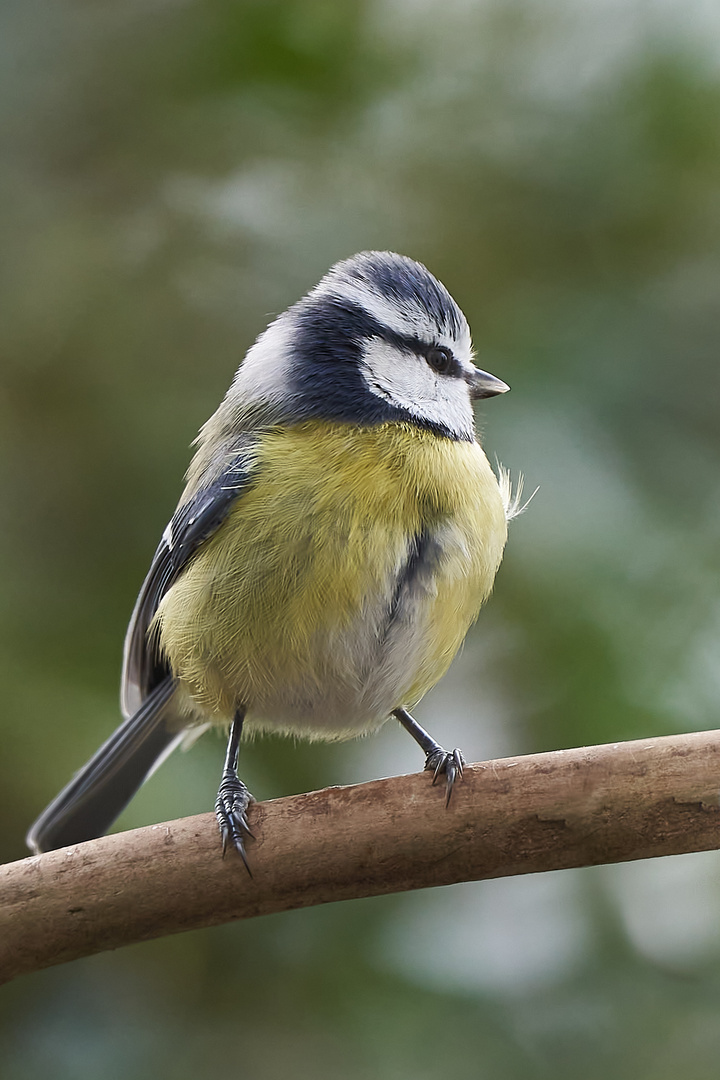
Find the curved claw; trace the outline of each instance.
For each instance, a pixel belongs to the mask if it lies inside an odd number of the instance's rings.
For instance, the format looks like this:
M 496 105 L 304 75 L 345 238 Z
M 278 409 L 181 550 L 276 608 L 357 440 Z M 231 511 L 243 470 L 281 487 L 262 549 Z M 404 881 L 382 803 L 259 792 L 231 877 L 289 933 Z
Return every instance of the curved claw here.
M 455 781 L 462 778 L 464 766 L 466 762 L 460 749 L 456 748 L 451 752 L 445 751 L 441 746 L 427 754 L 425 769 L 433 772 L 433 786 L 437 781 L 439 776 L 444 774 L 446 778 L 446 806 L 449 804 Z
M 247 809 L 253 798 L 249 791 L 233 772 L 223 774 L 215 805 L 215 812 L 222 840 L 222 853 L 224 858 L 229 841 L 240 856 L 248 872 L 252 876 L 246 853 L 245 843 L 247 839 L 254 839 L 247 818 Z

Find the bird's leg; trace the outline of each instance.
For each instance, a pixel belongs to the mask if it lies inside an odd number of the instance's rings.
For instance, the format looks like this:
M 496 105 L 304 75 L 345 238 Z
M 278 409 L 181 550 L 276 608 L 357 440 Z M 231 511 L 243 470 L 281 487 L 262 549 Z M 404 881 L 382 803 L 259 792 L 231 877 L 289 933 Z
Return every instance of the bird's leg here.
M 393 714 L 419 745 L 426 755 L 425 769 L 434 772 L 433 785 L 440 775 L 444 774 L 446 778 L 446 807 L 449 803 L 456 779 L 462 778 L 465 761 L 461 751 L 457 748 L 450 752 L 444 750 L 417 722 L 405 708 L 394 709 Z
M 221 834 L 223 857 L 230 840 L 242 859 L 248 871 L 252 876 L 246 855 L 245 844 L 247 838 L 254 838 L 247 820 L 246 811 L 253 797 L 238 776 L 237 768 L 240 742 L 245 713 L 245 709 L 238 709 L 235 714 L 230 731 L 224 767 L 215 805 L 215 812 Z

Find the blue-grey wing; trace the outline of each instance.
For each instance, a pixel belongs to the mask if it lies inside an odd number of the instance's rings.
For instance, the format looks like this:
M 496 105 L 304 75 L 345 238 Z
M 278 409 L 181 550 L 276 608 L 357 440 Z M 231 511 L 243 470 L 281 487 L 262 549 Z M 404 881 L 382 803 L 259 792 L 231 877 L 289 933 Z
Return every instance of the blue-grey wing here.
M 125 639 L 121 691 L 121 708 L 126 718 L 137 712 L 146 698 L 170 673 L 156 643 L 148 638 L 148 629 L 162 599 L 203 542 L 213 535 L 225 519 L 232 505 L 250 485 L 253 461 L 252 447 L 248 447 L 233 455 L 227 466 L 205 486 L 201 486 L 194 494 L 179 505 L 163 535 L 137 599 Z
M 174 708 L 175 681 L 153 641 L 148 639 L 148 629 L 161 599 L 201 545 L 221 526 L 231 507 L 251 483 L 252 456 L 248 450 L 231 454 L 227 466 L 180 504 L 164 534 L 138 598 L 126 639 L 121 699 L 125 720 L 42 813 L 30 830 L 26 839 L 32 851 L 41 852 L 94 838 L 107 830 L 147 777 L 182 738 Z

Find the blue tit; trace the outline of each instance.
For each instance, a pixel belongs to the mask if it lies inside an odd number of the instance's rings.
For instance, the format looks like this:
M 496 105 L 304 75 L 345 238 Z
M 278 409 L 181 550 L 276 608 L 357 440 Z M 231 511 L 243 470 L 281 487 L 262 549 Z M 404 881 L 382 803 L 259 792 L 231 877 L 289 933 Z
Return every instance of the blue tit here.
M 189 732 L 203 725 L 229 727 L 229 744 L 215 808 L 224 850 L 229 842 L 246 859 L 248 791 L 236 772 L 241 732 L 279 732 L 312 739 L 343 740 L 375 731 L 393 715 L 419 744 L 436 779 L 444 776 L 448 800 L 464 763 L 460 751 L 445 752 L 408 712 L 445 673 L 492 587 L 504 548 L 513 503 L 505 476 L 496 477 L 475 435 L 472 402 L 508 391 L 507 384 L 474 366 L 468 321 L 443 285 L 422 264 L 394 253 L 369 251 L 337 263 L 307 295 L 273 321 L 248 351 L 220 407 L 201 429 L 180 502 L 160 542 L 137 600 L 125 641 L 121 699 L 124 722 L 34 823 L 26 839 L 36 853 L 103 835 L 150 773 Z

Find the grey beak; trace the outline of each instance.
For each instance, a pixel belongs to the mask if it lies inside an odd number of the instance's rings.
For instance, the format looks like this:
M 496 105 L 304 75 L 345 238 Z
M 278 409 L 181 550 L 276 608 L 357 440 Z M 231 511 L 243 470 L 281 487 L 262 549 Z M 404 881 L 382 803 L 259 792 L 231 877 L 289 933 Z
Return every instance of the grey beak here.
M 487 398 L 505 393 L 511 388 L 504 382 L 491 374 L 476 368 L 475 370 L 466 377 L 470 388 L 471 399 L 476 400 Z

